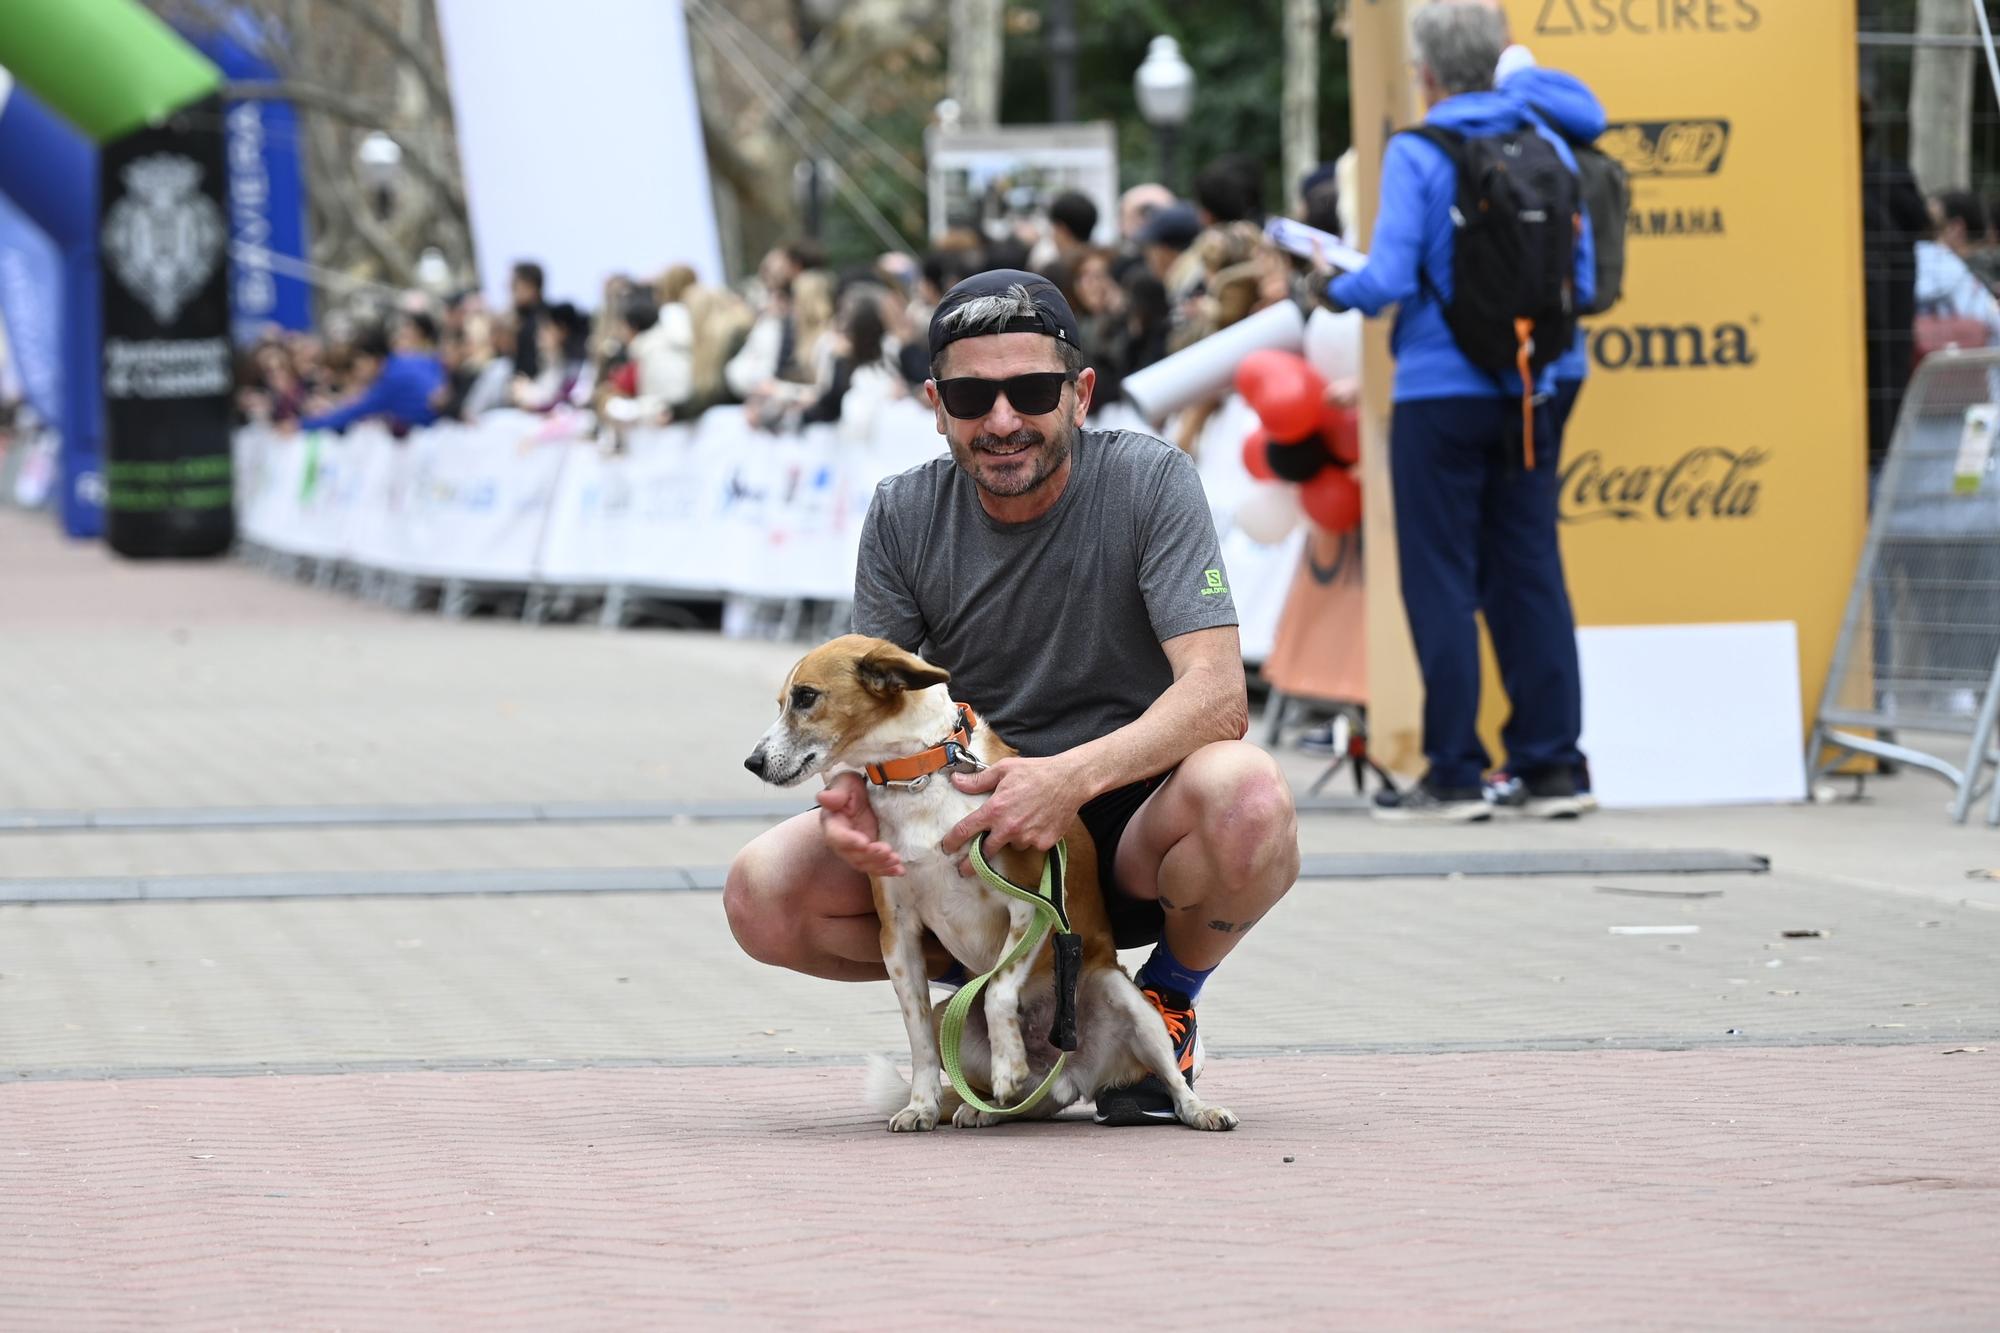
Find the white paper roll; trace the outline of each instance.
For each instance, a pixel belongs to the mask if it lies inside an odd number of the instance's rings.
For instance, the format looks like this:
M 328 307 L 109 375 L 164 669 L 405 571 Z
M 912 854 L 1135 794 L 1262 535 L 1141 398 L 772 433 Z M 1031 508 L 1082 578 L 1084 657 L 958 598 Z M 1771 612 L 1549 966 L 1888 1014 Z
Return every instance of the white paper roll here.
M 1125 379 L 1123 394 L 1148 421 L 1156 425 L 1187 404 L 1219 393 L 1228 387 L 1239 363 L 1253 351 L 1272 349 L 1298 352 L 1303 345 L 1304 317 L 1296 304 L 1286 299 L 1213 334 Z

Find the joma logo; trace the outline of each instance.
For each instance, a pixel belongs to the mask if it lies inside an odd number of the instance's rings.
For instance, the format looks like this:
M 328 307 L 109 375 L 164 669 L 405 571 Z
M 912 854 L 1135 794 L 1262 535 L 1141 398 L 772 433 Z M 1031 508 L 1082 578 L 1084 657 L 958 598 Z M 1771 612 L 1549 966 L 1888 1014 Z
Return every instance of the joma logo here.
M 1747 367 L 1757 364 L 1758 356 L 1751 338 L 1751 325 L 1756 323 L 1754 315 L 1749 324 L 1721 323 L 1709 327 L 1696 324 L 1666 325 L 1598 325 L 1586 331 L 1593 363 L 1608 371 Z

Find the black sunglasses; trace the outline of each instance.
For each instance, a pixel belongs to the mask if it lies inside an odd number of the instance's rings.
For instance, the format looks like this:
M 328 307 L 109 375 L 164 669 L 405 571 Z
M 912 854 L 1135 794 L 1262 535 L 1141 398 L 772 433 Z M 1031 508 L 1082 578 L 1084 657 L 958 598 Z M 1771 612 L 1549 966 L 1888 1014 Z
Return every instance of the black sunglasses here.
M 1077 378 L 1073 372 L 1040 372 L 1014 376 L 1004 380 L 964 377 L 936 381 L 939 395 L 946 412 L 957 419 L 978 419 L 988 415 L 1002 390 L 1016 412 L 1029 416 L 1042 415 L 1054 411 L 1060 402 L 1063 386 Z

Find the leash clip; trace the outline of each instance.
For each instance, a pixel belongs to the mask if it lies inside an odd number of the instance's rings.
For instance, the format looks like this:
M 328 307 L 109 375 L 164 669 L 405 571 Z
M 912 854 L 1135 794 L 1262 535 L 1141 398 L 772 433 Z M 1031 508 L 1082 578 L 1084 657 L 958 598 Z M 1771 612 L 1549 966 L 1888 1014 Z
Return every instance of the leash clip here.
M 985 770 L 988 766 L 955 740 L 947 740 L 944 744 L 947 759 L 946 770 L 954 772 L 980 772 Z
M 1082 974 L 1082 941 L 1080 936 L 1063 930 L 1053 936 L 1053 968 L 1055 984 L 1056 1005 L 1049 1036 L 1050 1045 L 1064 1052 L 1075 1052 L 1079 1047 L 1077 1024 L 1078 985 Z

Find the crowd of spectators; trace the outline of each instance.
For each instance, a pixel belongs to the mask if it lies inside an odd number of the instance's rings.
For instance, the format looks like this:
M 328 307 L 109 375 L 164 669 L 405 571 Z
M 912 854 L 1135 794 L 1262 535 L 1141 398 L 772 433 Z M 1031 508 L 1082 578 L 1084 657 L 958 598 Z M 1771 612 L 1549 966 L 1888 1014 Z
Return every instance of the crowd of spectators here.
M 2000 207 L 1967 191 L 1941 191 L 1925 196 L 1907 167 L 1884 158 L 1871 158 L 1863 164 L 1863 219 L 1869 399 L 1869 453 L 1871 469 L 1878 469 L 1887 453 L 1904 390 L 1914 366 L 1926 356 L 1945 347 L 2000 346 Z
M 1043 272 L 1062 289 L 1079 317 L 1087 359 L 1099 371 L 1098 407 L 1119 400 L 1122 378 L 1286 295 L 1292 268 L 1263 238 L 1262 168 L 1249 157 L 1225 157 L 1202 169 L 1187 200 L 1156 184 L 1136 185 L 1120 198 L 1116 244 L 1100 244 L 1099 208 L 1081 192 L 1058 193 L 1036 216 L 953 227 L 924 255 L 893 251 L 868 264 L 833 269 L 817 243 L 801 240 L 772 249 L 740 290 L 704 283 L 684 264 L 651 278 L 619 275 L 606 282 L 593 311 L 547 298 L 545 273 L 532 261 L 515 265 L 508 309 L 492 309 L 476 290 L 448 296 L 411 292 L 371 307 L 343 307 L 315 334 L 273 333 L 243 352 L 238 402 L 244 419 L 288 427 L 339 429 L 362 419 L 379 419 L 398 435 L 441 419 L 470 420 L 501 406 L 540 414 L 589 409 L 607 426 L 688 421 L 717 404 L 741 404 L 756 425 L 774 432 L 822 422 L 864 436 L 880 403 L 920 393 L 928 372 L 924 332 L 936 301 L 960 278 L 994 267 Z M 1306 178 L 1293 212 L 1338 232 L 1331 167 Z

